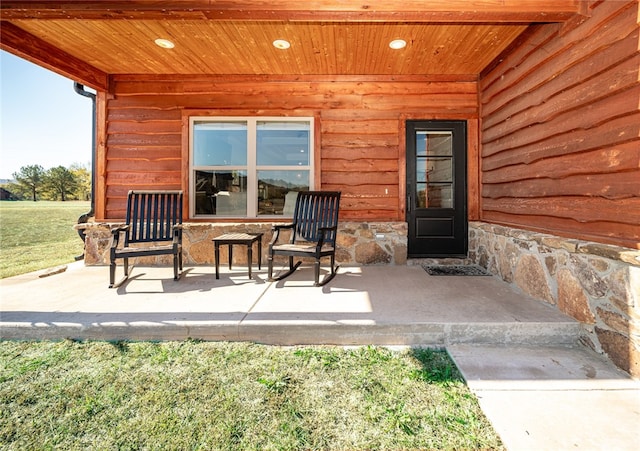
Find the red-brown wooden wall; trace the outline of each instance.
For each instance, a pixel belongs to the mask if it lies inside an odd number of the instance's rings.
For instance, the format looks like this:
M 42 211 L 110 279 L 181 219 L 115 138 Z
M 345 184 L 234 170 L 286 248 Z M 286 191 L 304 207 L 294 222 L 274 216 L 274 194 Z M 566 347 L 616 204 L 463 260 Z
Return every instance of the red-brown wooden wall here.
M 480 77 L 481 119 L 481 179 L 482 183 L 481 218 L 487 221 L 635 248 L 640 248 L 640 51 L 639 25 L 640 9 L 638 2 L 596 1 L 588 12 L 589 16 L 564 25 L 542 25 L 532 28 L 517 46 L 509 50 L 501 63 Z
M 404 120 L 409 119 L 468 119 L 469 129 L 469 218 L 636 248 L 640 246 L 640 48 L 637 1 L 621 2 L 594 2 L 587 15 L 566 24 L 536 25 L 476 82 L 473 76 L 457 77 L 312 76 L 271 78 L 258 76 L 168 77 L 124 75 L 111 77 L 109 94 L 100 94 L 97 192 L 97 220 L 115 220 L 124 217 L 124 201 L 128 188 L 188 188 L 185 119 L 189 114 L 211 113 L 241 115 L 312 115 L 317 118 L 316 187 L 343 191 L 341 218 L 347 220 L 404 220 Z
M 106 193 L 104 204 L 96 204 L 97 220 L 123 219 L 126 194 L 129 189 L 188 189 L 186 152 L 188 127 L 184 124 L 189 115 L 209 114 L 234 115 L 291 115 L 316 117 L 316 178 L 317 188 L 342 191 L 341 218 L 345 220 L 404 220 L 405 178 L 404 123 L 406 119 L 467 119 L 468 126 L 470 217 L 478 217 L 478 115 L 477 82 L 474 77 L 403 77 L 392 80 L 388 77 L 288 77 L 276 79 L 256 76 L 216 77 L 178 77 L 167 79 L 129 75 L 112 77 L 110 94 L 101 97 L 99 114 L 106 116 L 106 126 L 99 131 L 98 170 L 97 189 Z

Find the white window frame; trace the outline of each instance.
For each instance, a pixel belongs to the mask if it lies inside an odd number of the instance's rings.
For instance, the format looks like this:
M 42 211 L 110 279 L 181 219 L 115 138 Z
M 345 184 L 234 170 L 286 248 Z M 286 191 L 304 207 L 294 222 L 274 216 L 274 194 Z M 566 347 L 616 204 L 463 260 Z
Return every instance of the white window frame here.
M 281 215 L 258 215 L 258 194 L 257 173 L 261 170 L 307 170 L 309 174 L 309 190 L 315 186 L 314 175 L 315 132 L 314 117 L 266 116 L 189 116 L 189 172 L 188 176 L 189 192 L 189 217 L 198 219 L 229 218 L 243 219 L 274 218 L 281 218 Z M 195 208 L 196 197 L 193 176 L 195 170 L 247 170 L 247 216 L 196 215 Z M 247 166 L 212 166 L 194 165 L 193 151 L 194 147 L 194 127 L 196 122 L 246 122 L 247 128 Z M 309 166 L 294 165 L 290 166 L 257 166 L 257 126 L 258 122 L 305 122 L 309 124 Z

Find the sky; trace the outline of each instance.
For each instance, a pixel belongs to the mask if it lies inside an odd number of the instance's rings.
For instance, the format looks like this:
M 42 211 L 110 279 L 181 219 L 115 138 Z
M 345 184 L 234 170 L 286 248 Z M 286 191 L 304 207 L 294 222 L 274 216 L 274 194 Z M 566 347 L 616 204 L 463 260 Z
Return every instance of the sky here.
M 23 166 L 40 165 L 46 170 L 60 165 L 66 167 L 76 163 L 89 168 L 91 160 L 92 108 L 91 100 L 76 93 L 73 87 L 73 81 L 4 51 L 0 51 L 0 179 L 8 179 Z

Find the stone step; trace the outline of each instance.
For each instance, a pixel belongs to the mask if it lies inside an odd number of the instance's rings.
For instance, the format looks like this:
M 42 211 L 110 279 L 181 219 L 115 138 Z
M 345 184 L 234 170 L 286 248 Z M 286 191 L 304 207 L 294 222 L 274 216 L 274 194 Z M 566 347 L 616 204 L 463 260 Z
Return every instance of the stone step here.
M 280 322 L 264 323 L 248 320 L 240 324 L 238 330 L 238 339 L 242 340 L 281 345 L 325 344 L 348 345 L 395 345 L 445 347 L 451 344 L 469 343 L 478 344 L 501 344 L 574 345 L 578 343 L 581 330 L 580 325 L 574 322 L 560 323 L 480 323 L 466 323 L 378 324 L 374 325 L 303 323 L 296 324 Z
M 106 321 L 99 315 L 83 315 L 81 320 L 70 313 L 48 322 L 35 322 L 11 321 L 12 314 L 4 314 L 0 334 L 3 339 L 15 339 L 56 340 L 69 338 L 80 340 L 174 340 L 197 339 L 217 341 L 249 341 L 275 345 L 392 345 L 425 346 L 441 348 L 454 344 L 506 344 L 553 345 L 575 345 L 578 341 L 582 330 L 578 322 L 564 322 L 465 323 L 361 324 L 356 323 L 314 320 L 306 321 L 261 321 L 248 318 L 243 320 L 184 320 L 172 315 L 163 315 L 154 319 L 130 321 Z

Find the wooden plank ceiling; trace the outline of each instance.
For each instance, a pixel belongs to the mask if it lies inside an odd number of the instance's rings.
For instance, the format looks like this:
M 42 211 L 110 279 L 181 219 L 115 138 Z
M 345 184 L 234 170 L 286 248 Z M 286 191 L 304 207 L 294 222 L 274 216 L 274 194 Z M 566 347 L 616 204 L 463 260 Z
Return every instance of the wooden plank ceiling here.
M 0 45 L 3 49 L 98 89 L 106 87 L 108 74 L 278 75 L 442 75 L 446 76 L 477 75 L 533 22 L 565 21 L 581 11 L 580 0 L 389 0 L 378 2 L 314 0 L 302 2 L 297 0 L 245 1 L 188 0 L 159 2 L 147 0 L 121 1 L 43 1 L 3 1 L 0 5 L 2 38 Z M 389 41 L 402 38 L 408 45 L 402 50 L 390 50 Z M 176 45 L 171 49 L 163 49 L 154 44 L 156 38 L 168 39 Z M 292 46 L 286 50 L 277 49 L 272 44 L 275 39 L 286 39 Z

